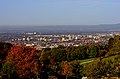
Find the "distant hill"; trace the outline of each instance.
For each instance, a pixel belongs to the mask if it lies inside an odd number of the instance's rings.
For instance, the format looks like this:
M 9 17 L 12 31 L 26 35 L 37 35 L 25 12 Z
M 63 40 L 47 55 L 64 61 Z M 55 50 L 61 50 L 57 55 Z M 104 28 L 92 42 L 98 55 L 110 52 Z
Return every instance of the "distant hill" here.
M 43 26 L 0 26 L 0 31 L 3 32 L 16 32 L 31 31 L 35 31 L 45 33 L 72 33 L 87 32 L 98 32 L 103 31 L 101 32 L 108 31 L 120 31 L 120 23 L 118 24 L 107 24 L 93 25 L 57 25 Z

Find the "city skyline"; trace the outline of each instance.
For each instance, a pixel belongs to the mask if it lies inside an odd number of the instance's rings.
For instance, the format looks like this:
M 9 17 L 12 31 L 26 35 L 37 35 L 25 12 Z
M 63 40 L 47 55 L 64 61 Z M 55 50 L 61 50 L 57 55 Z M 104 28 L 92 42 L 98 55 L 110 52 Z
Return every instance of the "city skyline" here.
M 17 0 L 3 0 L 1 1 L 0 2 L 0 12 L 0 27 L 5 26 L 11 26 L 15 27 L 20 26 L 29 26 L 27 27 L 34 25 L 38 26 L 51 25 L 89 25 L 106 24 L 113 24 L 120 23 L 120 11 L 118 10 L 120 7 L 120 1 L 118 0 L 99 0 L 101 1 L 95 0 L 74 0 L 76 1 L 70 0 L 59 0 L 61 1 L 52 0 L 36 1 L 28 0 L 22 1 L 24 0 L 15 1 Z

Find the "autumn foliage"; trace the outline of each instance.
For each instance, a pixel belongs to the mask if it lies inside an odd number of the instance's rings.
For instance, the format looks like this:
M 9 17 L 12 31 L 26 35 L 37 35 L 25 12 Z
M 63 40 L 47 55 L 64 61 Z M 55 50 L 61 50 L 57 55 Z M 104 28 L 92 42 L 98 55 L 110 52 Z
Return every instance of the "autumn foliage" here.
M 62 71 L 61 73 L 64 75 L 66 75 L 66 77 L 69 76 L 73 75 L 72 74 L 72 68 L 68 62 L 66 61 L 64 61 L 61 63 Z
M 57 76 L 58 78 L 59 79 L 64 79 L 60 77 L 66 77 L 66 79 L 80 79 L 83 77 L 81 76 L 93 77 L 96 79 L 101 78 L 101 76 L 107 76 L 108 74 L 111 76 L 120 76 L 120 67 L 119 69 L 120 63 L 120 36 L 115 36 L 115 37 L 110 39 L 106 45 L 93 44 L 80 46 L 76 47 L 77 46 L 72 46 L 68 47 L 60 46 L 56 48 L 50 49 L 46 48 L 42 50 L 37 50 L 33 47 L 17 46 L 13 46 L 12 44 L 6 43 L 0 43 L 0 74 L 7 75 L 12 79 L 19 79 L 17 78 L 26 79 L 36 79 L 40 78 L 41 79 L 45 79 L 49 77 L 47 76 Z M 14 78 L 11 77 L 13 76 Z
M 13 46 L 13 48 L 9 53 L 7 57 L 6 61 L 9 60 L 11 60 L 14 65 L 16 69 L 16 73 L 21 77 L 19 78 L 32 78 L 30 77 L 38 73 L 38 65 L 39 67 L 38 61 L 36 55 L 36 50 L 34 48 L 30 47 L 15 46 L 14 48 Z

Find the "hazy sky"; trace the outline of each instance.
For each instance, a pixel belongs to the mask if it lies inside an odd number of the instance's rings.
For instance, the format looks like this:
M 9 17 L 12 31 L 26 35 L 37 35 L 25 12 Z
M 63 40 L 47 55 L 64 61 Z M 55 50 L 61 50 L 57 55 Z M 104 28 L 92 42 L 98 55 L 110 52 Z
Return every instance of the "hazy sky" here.
M 98 24 L 105 24 L 120 23 L 120 0 L 0 0 L 0 25 L 81 25 Z

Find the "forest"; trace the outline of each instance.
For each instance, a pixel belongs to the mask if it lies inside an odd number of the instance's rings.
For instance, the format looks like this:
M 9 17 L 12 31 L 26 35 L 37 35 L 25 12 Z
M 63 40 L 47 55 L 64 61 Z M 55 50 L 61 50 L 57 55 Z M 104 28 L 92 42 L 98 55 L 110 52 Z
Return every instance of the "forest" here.
M 83 76 L 86 77 L 94 79 L 98 79 L 104 77 L 120 77 L 120 36 L 117 35 L 112 38 L 110 38 L 108 44 L 103 45 L 97 44 L 88 44 L 76 47 L 77 46 L 72 46 L 68 47 L 60 46 L 56 48 L 50 49 L 51 48 L 46 48 L 42 50 L 37 50 L 33 47 L 18 46 L 10 44 L 11 43 L 0 42 L 0 78 L 5 77 L 5 79 L 48 79 L 50 75 L 51 76 L 54 76 L 58 78 L 59 79 L 81 79 Z

